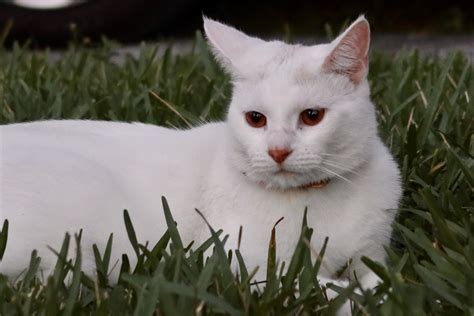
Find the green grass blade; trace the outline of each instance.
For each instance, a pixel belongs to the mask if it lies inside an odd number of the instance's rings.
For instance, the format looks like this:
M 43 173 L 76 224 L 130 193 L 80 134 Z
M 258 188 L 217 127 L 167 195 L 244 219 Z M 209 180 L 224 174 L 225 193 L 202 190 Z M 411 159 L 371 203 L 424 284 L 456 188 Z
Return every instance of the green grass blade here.
M 130 218 L 128 210 L 124 210 L 123 213 L 124 220 L 128 238 L 134 250 L 137 257 L 138 258 L 140 257 L 140 253 L 139 246 L 134 227 Z
M 8 234 L 9 223 L 7 219 L 5 219 L 3 224 L 2 229 L 0 232 L 0 261 L 2 260 L 7 246 Z
M 173 218 L 167 201 L 165 197 L 162 197 L 162 201 L 163 209 L 164 214 L 171 240 L 173 243 L 175 248 L 179 249 L 183 249 L 184 248 L 181 237 L 177 229 L 177 225 Z
M 68 296 L 65 302 L 64 311 L 63 315 L 68 316 L 73 314 L 74 308 L 79 294 L 82 274 L 81 269 L 82 262 L 81 245 L 80 243 L 81 239 L 80 235 L 75 235 L 76 243 L 76 257 L 73 271 L 72 282 L 70 287 Z
M 447 79 L 448 73 L 452 66 L 454 59 L 455 55 L 451 54 L 448 59 L 444 61 L 443 67 L 440 75 L 431 93 L 429 98 L 427 112 L 423 119 L 420 128 L 418 135 L 418 144 L 420 147 L 424 145 L 434 121 L 437 112 L 440 106 L 440 99 L 443 91 L 443 87 Z

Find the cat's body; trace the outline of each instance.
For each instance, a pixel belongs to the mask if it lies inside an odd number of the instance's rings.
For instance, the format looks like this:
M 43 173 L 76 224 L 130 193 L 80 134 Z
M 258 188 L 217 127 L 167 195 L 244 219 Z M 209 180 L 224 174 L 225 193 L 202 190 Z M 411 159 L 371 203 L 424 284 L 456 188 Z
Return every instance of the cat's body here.
M 198 230 L 193 226 L 202 222 L 194 210 L 201 195 L 200 186 L 206 176 L 220 139 L 214 137 L 216 130 L 224 130 L 224 124 L 211 124 L 191 131 L 175 131 L 151 125 L 86 121 L 46 121 L 27 124 L 15 124 L 2 127 L 1 133 L 0 188 L 0 216 L 11 221 L 7 250 L 0 266 L 1 271 L 13 275 L 27 267 L 30 250 L 37 249 L 43 258 L 43 267 L 50 268 L 56 259 L 46 245 L 59 249 L 65 232 L 74 233 L 83 228 L 84 269 L 89 273 L 95 272 L 92 254 L 89 250 L 94 242 L 103 247 L 110 233 L 114 233 L 114 253 L 117 257 L 132 250 L 126 234 L 122 213 L 124 208 L 129 210 L 140 242 L 150 241 L 152 245 L 159 239 L 166 229 L 161 202 L 162 195 L 167 197 L 182 231 L 188 241 L 194 239 Z
M 58 249 L 65 231 L 75 232 L 83 228 L 84 265 L 86 272 L 93 273 L 92 243 L 97 243 L 102 250 L 110 232 L 114 232 L 114 258 L 123 252 L 132 253 L 122 219 L 122 209 L 129 209 L 140 241 L 157 242 L 165 228 L 160 196 L 166 196 L 185 242 L 209 238 L 208 229 L 193 208 L 199 208 L 213 227 L 223 229 L 230 237 L 226 247 L 236 249 L 239 227 L 244 226 L 240 248 L 249 266 L 265 266 L 271 229 L 278 219 L 285 218 L 277 227 L 277 256 L 288 262 L 299 236 L 304 209 L 308 207 L 308 226 L 313 228 L 312 246 L 319 251 L 325 236 L 330 237 L 323 267 L 323 275 L 330 278 L 352 258 L 352 266 L 362 278 L 366 271 L 360 261 L 362 254 L 382 262 L 384 255 L 383 246 L 388 244 L 393 220 L 401 193 L 398 169 L 390 154 L 377 135 L 374 108 L 370 101 L 368 84 L 365 78 L 368 43 L 368 23 L 361 18 L 332 44 L 307 47 L 286 45 L 280 42 L 264 42 L 212 21 L 206 21 L 206 32 L 218 58 L 233 75 L 234 93 L 226 122 L 210 124 L 186 131 L 177 131 L 149 125 L 105 122 L 49 121 L 0 127 L 1 156 L 0 167 L 0 215 L 11 223 L 7 250 L 0 271 L 13 275 L 25 267 L 31 250 L 37 248 L 47 270 L 56 259 L 45 245 Z M 354 45 L 354 38 L 362 41 L 361 47 L 352 57 L 347 49 Z M 308 108 L 317 110 L 306 114 Z
M 132 253 L 122 219 L 122 209 L 129 209 L 140 240 L 155 243 L 165 230 L 161 201 L 161 194 L 167 197 L 185 242 L 193 240 L 201 241 L 209 237 L 209 231 L 193 208 L 201 209 L 212 225 L 230 234 L 229 247 L 235 249 L 240 225 L 244 227 L 240 248 L 251 266 L 264 265 L 271 229 L 279 218 L 285 218 L 277 227 L 278 256 L 288 262 L 299 236 L 304 210 L 308 206 L 308 221 L 314 232 L 314 248 L 319 249 L 326 235 L 330 241 L 323 270 L 332 267 L 334 271 L 327 271 L 327 277 L 342 267 L 349 258 L 357 258 L 363 253 L 383 257 L 381 246 L 387 243 L 388 234 L 387 227 L 393 219 L 394 211 L 381 211 L 396 207 L 397 199 L 392 195 L 396 188 L 387 188 L 386 183 L 397 180 L 396 169 L 385 147 L 380 144 L 365 165 L 354 175 L 347 177 L 351 182 L 335 181 L 320 189 L 269 190 L 235 170 L 226 156 L 227 125 L 220 123 L 210 124 L 188 131 L 174 131 L 151 125 L 84 121 L 46 121 L 27 124 L 18 124 L 2 127 L 1 196 L 0 204 L 1 216 L 9 219 L 11 225 L 7 251 L 0 270 L 13 275 L 18 274 L 27 266 L 31 249 L 37 249 L 44 258 L 43 267 L 49 268 L 57 260 L 46 245 L 59 249 L 65 231 L 73 233 L 82 227 L 86 271 L 93 274 L 95 266 L 89 250 L 94 242 L 103 247 L 109 234 L 113 231 L 115 238 L 114 253 L 117 258 L 123 253 Z M 360 229 L 371 225 L 375 229 Z M 373 217 L 374 209 L 381 210 Z

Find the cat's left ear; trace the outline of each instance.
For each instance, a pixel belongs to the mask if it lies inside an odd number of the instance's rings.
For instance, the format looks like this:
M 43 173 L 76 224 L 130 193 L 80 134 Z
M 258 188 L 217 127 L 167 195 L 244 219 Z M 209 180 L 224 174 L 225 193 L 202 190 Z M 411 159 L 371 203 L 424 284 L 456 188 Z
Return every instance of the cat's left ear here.
M 261 39 L 251 37 L 236 29 L 205 17 L 203 17 L 204 27 L 205 33 L 209 43 L 210 43 L 212 50 L 217 59 L 226 70 L 232 73 L 238 72 L 238 61 L 250 48 L 265 42 Z
M 361 16 L 344 32 L 331 43 L 332 51 L 326 58 L 323 64 L 324 71 L 343 75 L 347 77 L 356 85 L 360 83 L 366 76 L 368 72 L 368 55 L 370 40 L 370 27 L 368 22 L 363 15 Z

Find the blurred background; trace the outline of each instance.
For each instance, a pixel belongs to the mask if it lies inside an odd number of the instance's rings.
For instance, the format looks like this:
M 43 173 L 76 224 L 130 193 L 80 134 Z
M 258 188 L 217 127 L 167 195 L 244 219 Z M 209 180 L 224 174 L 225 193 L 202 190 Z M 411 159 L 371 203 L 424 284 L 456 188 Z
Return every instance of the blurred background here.
M 5 46 L 10 46 L 14 40 L 22 42 L 30 39 L 31 47 L 63 47 L 74 37 L 86 38 L 93 42 L 103 35 L 123 43 L 135 43 L 143 40 L 184 39 L 193 37 L 195 31 L 202 26 L 202 14 L 238 27 L 251 34 L 266 37 L 306 38 L 326 35 L 331 32 L 338 33 L 341 27 L 363 13 L 368 17 L 374 34 L 410 34 L 413 40 L 433 36 L 460 37 L 468 46 L 474 33 L 474 0 L 452 1 L 402 0 L 390 2 L 386 1 L 310 1 L 296 0 L 292 1 L 274 0 L 255 1 L 245 0 L 239 1 L 199 0 L 3 0 L 0 4 L 0 28 Z

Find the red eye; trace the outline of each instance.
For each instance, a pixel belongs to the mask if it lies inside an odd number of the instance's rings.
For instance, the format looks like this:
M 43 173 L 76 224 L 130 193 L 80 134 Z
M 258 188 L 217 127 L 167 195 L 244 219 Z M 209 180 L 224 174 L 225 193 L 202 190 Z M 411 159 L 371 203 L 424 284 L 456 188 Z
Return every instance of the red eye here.
M 313 126 L 319 123 L 323 118 L 325 113 L 325 109 L 307 109 L 300 113 L 301 121 L 306 125 Z
M 266 124 L 266 117 L 262 114 L 258 112 L 254 111 L 249 111 L 251 112 L 246 112 L 245 115 L 247 121 L 249 125 L 255 128 L 260 128 L 265 126 Z

